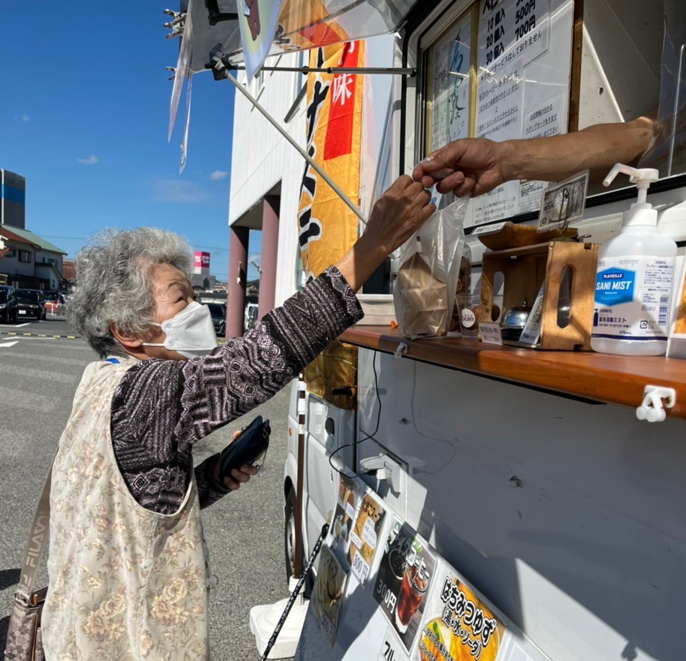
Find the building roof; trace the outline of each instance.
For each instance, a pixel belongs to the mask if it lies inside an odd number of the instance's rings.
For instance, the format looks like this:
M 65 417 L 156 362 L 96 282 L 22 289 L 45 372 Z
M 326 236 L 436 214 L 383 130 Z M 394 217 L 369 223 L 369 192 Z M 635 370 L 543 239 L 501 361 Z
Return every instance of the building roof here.
M 40 247 L 40 245 L 20 235 L 15 231 L 18 228 L 13 228 L 12 230 L 8 229 L 9 226 L 0 223 L 0 236 L 8 240 L 32 246 L 33 247 Z
M 4 224 L 0 224 L 0 233 L 4 233 L 7 231 L 11 232 L 23 238 L 29 242 L 43 250 L 58 253 L 66 256 L 67 253 L 39 236 L 27 230 L 18 228 Z

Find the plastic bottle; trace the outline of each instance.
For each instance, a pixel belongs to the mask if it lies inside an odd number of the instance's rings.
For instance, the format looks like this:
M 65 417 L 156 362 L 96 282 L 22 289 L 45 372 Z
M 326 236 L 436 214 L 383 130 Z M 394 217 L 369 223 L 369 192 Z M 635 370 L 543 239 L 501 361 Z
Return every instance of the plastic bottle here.
M 677 248 L 675 241 L 657 232 L 657 212 L 646 200 L 648 187 L 660 177 L 656 169 L 637 169 L 617 163 L 603 182 L 607 187 L 620 171 L 629 175 L 638 188 L 638 199 L 623 216 L 623 225 L 619 235 L 603 243 L 599 249 L 594 304 L 594 315 L 591 346 L 596 352 L 637 356 L 656 356 L 666 353 L 672 289 Z

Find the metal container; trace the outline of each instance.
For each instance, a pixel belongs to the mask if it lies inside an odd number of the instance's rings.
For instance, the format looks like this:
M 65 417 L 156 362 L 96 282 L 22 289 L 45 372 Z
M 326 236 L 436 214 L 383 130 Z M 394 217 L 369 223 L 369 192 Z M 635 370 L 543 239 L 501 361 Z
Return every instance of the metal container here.
M 506 341 L 519 341 L 522 332 L 525 326 L 531 311 L 530 307 L 523 305 L 506 310 L 503 314 L 500 324 L 502 340 Z

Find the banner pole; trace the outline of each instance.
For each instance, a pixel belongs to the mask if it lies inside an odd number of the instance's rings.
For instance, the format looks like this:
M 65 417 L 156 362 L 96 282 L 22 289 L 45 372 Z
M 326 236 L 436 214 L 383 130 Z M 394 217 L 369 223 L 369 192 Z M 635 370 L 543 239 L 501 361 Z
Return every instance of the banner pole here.
M 215 69 L 219 67 L 218 71 L 223 71 L 224 75 L 253 105 L 277 130 L 299 153 L 308 163 L 342 200 L 366 227 L 367 221 L 362 212 L 345 194 L 323 170 L 278 123 L 237 80 L 228 71 L 222 62 L 218 61 Z

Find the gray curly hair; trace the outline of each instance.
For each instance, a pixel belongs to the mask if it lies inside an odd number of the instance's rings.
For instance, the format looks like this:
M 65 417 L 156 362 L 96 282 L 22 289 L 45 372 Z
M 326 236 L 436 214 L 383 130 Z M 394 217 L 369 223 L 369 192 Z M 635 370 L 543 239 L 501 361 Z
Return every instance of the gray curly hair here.
M 160 264 L 168 264 L 177 268 L 189 277 L 191 272 L 192 256 L 190 245 L 180 235 L 154 228 L 145 227 L 137 229 L 119 231 L 108 229 L 95 236 L 91 245 L 84 247 L 76 257 L 76 286 L 67 304 L 67 319 L 101 358 L 111 355 L 127 355 L 110 332 L 110 322 L 114 322 L 117 328 L 128 335 L 139 336 L 150 328 L 154 306 L 149 277 L 151 267 Z

